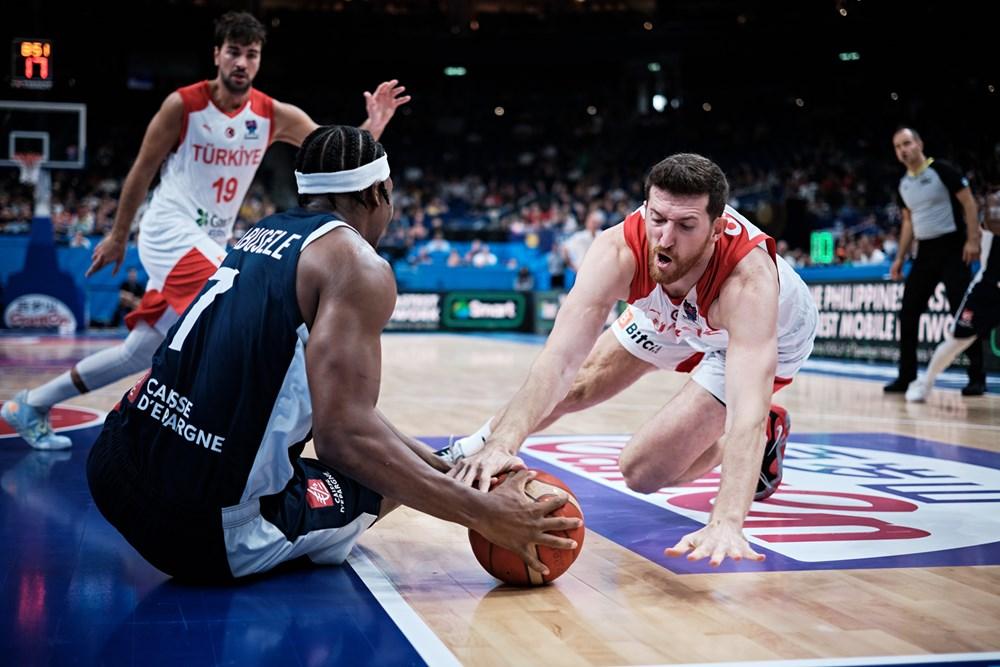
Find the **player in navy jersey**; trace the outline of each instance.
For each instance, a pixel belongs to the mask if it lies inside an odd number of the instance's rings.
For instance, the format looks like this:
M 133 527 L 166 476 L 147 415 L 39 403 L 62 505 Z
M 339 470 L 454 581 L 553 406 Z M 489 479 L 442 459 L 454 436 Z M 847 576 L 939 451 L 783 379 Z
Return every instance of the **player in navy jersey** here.
M 364 530 L 399 503 L 478 530 L 493 542 L 519 552 L 532 568 L 545 572 L 532 544 L 574 549 L 574 542 L 545 532 L 579 526 L 578 520 L 546 517 L 566 499 L 534 503 L 522 491 L 532 473 L 521 471 L 491 494 L 480 493 L 443 474 L 448 468 L 427 446 L 395 429 L 376 407 L 380 374 L 380 334 L 395 305 L 395 281 L 390 267 L 374 250 L 392 215 L 392 185 L 386 154 L 369 132 L 344 126 L 327 126 L 310 133 L 300 149 L 295 167 L 302 207 L 266 218 L 240 240 L 155 353 L 152 368 L 126 395 L 110 415 L 88 461 L 89 485 L 100 511 L 150 563 L 171 575 L 214 580 L 258 573 L 299 557 L 326 564 L 342 562 Z M 300 457 L 311 436 L 319 460 Z

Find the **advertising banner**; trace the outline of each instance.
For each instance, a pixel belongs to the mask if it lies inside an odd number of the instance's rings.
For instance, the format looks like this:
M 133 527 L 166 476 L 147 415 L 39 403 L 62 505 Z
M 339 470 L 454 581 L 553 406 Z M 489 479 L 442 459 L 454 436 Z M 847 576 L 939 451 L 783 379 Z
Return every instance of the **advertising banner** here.
M 813 356 L 898 363 L 899 357 L 899 312 L 901 308 L 904 286 L 902 282 L 870 281 L 866 282 L 810 282 L 809 287 L 820 314 Z M 943 283 L 939 284 L 920 319 L 919 332 L 918 361 L 922 366 L 928 363 L 935 347 L 949 330 L 953 321 Z M 1000 346 L 995 329 L 986 345 L 986 364 L 988 369 L 1000 369 Z M 968 358 L 963 354 L 956 360 L 955 365 L 968 366 Z
M 525 322 L 527 307 L 527 299 L 525 294 L 520 292 L 488 291 L 479 292 L 463 291 L 445 293 L 442 311 L 442 321 L 444 328 L 464 330 L 476 329 L 485 330 L 521 330 Z
M 436 331 L 440 329 L 441 323 L 441 295 L 436 293 L 399 293 L 397 298 L 394 310 L 385 330 L 422 331 Z

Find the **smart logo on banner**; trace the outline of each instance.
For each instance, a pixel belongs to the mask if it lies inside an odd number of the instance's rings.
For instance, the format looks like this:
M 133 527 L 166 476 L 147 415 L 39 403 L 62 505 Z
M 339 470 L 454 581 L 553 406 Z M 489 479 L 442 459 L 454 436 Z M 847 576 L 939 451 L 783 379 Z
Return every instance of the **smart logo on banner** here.
M 516 292 L 452 292 L 446 294 L 442 309 L 443 323 L 447 328 L 458 329 L 492 329 L 513 330 L 520 329 L 524 322 L 526 310 L 526 300 L 524 294 Z
M 720 571 L 862 568 L 1000 564 L 1000 454 L 886 434 L 808 434 L 791 438 L 786 451 L 784 482 L 769 500 L 752 504 L 743 531 L 755 549 L 768 554 L 764 563 L 724 563 Z M 543 468 L 563 477 L 580 499 L 589 528 L 676 572 L 709 572 L 708 564 L 663 556 L 662 550 L 706 523 L 720 483 L 718 470 L 695 482 L 646 495 L 629 490 L 620 473 L 617 459 L 630 436 L 545 436 L 528 439 L 521 451 L 529 466 Z

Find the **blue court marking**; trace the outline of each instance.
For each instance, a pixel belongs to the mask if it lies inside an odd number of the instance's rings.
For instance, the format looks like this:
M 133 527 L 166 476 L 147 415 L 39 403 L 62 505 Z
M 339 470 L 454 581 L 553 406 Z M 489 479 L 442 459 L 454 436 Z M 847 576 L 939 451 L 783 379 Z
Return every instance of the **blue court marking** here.
M 519 455 L 529 467 L 541 469 L 566 481 L 580 502 L 588 528 L 675 573 L 692 574 L 740 572 L 951 566 L 1000 564 L 1000 542 L 930 552 L 872 558 L 803 562 L 785 555 L 755 541 L 754 549 L 768 557 L 762 562 L 725 560 L 719 567 L 711 567 L 706 559 L 692 562 L 683 557 L 666 557 L 662 551 L 676 543 L 685 535 L 703 527 L 703 523 L 674 512 L 662 505 L 654 505 L 606 486 L 575 472 L 544 461 L 523 450 Z M 883 433 L 869 434 L 794 434 L 791 439 L 796 442 L 904 453 L 950 460 L 1000 469 L 1000 454 L 942 443 Z M 428 442 L 437 448 L 447 445 L 446 438 L 427 438 Z
M 454 658 L 414 614 L 398 607 L 405 604 L 388 580 L 361 555 L 361 574 L 349 566 L 298 569 L 221 586 L 193 586 L 176 583 L 147 564 L 102 517 L 92 502 L 85 478 L 86 458 L 99 426 L 69 432 L 75 448 L 59 452 L 34 451 L 15 438 L 0 442 L 0 630 L 0 663 L 14 665 L 108 664 L 113 665 L 289 665 L 350 664 L 394 666 L 449 663 Z M 379 599 L 394 609 L 398 625 Z M 407 637 L 417 635 L 419 650 Z

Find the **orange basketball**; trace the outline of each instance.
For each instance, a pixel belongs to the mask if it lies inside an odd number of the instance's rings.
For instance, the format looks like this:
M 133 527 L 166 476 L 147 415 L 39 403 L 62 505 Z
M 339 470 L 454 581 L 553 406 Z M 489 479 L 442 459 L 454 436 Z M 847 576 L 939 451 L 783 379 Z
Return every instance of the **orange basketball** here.
M 566 550 L 536 545 L 538 557 L 549 569 L 549 575 L 544 575 L 529 568 L 519 556 L 510 550 L 492 544 L 476 531 L 469 529 L 469 539 L 475 556 L 484 569 L 498 579 L 512 585 L 525 586 L 541 585 L 554 580 L 567 570 L 582 550 L 585 532 L 585 527 L 581 525 L 578 529 L 553 532 L 558 536 L 575 540 L 577 544 L 576 550 Z M 548 516 L 584 518 L 578 501 L 570 489 L 560 479 L 541 471 L 535 470 L 537 476 L 526 484 L 525 493 L 536 502 L 564 492 L 570 497 L 567 503 Z M 507 477 L 503 473 L 491 487 L 491 491 Z

